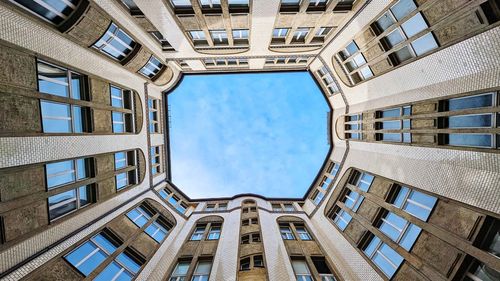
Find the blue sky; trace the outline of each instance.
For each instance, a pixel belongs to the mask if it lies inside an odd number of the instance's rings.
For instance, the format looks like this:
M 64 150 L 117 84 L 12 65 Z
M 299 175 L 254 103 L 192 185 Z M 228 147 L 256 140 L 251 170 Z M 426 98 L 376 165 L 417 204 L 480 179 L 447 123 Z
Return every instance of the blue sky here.
M 172 181 L 185 193 L 192 198 L 232 196 L 241 193 L 255 193 L 270 197 L 302 197 L 321 167 L 329 148 L 327 140 L 327 113 L 329 109 L 318 87 L 308 72 L 287 72 L 280 73 L 224 74 L 202 75 L 186 75 L 179 86 L 168 96 L 171 120 L 170 136 Z

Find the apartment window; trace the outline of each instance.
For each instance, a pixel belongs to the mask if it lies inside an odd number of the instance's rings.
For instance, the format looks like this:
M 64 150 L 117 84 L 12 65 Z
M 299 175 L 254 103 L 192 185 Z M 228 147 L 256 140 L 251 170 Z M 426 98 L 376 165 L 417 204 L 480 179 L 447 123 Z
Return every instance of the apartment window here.
M 333 217 L 333 221 L 343 232 L 350 222 L 352 218 L 347 211 L 344 210 L 339 207 L 336 207 L 336 209 L 333 214 L 332 219 Z
M 233 36 L 234 44 L 248 44 L 249 34 L 249 30 L 247 29 L 237 29 L 232 31 Z
M 92 203 L 92 199 L 94 191 L 93 185 L 87 185 L 73 189 L 51 196 L 47 199 L 49 208 L 49 218 L 51 221 L 68 214 L 76 210 L 84 207 Z
M 377 237 L 370 233 L 371 237 L 370 240 L 364 248 L 363 251 L 370 260 L 389 278 L 393 276 L 403 261 L 404 260 L 399 254 L 386 244 Z
M 159 123 L 160 117 L 160 113 L 159 108 L 160 100 L 149 97 L 148 101 L 149 113 L 149 127 L 150 133 L 160 133 L 160 121 Z
M 216 210 L 216 204 L 207 204 L 205 210 L 206 211 L 212 211 Z
M 283 207 L 284 211 L 289 211 L 287 212 L 294 211 L 295 211 L 295 209 L 293 205 L 294 204 L 283 204 Z
M 315 195 L 313 197 L 313 202 L 315 205 L 319 205 L 321 202 L 324 196 L 324 193 L 319 191 L 320 190 L 316 190 L 315 193 Z
M 368 192 L 369 189 L 374 179 L 374 176 L 370 174 L 363 172 L 353 177 L 358 180 L 354 181 L 357 183 L 355 185 L 359 187 L 362 191 L 367 192 Z
M 284 225 L 280 225 L 280 231 L 281 235 L 284 240 L 295 240 L 294 234 L 293 234 L 292 230 L 288 224 Z
M 178 196 L 172 195 L 169 199 L 168 201 L 170 201 L 168 202 L 175 206 L 179 201 L 180 200 L 176 197 Z
M 131 250 L 127 248 L 124 252 L 120 253 L 94 280 L 100 281 L 115 280 L 132 280 L 139 271 L 144 261 L 141 261 L 135 256 Z
M 143 227 L 151 218 L 151 213 L 145 209 L 141 206 L 140 206 L 133 209 L 127 213 L 127 217 L 135 224 L 139 227 Z
M 362 132 L 361 134 L 362 126 L 362 119 L 363 119 L 361 114 L 356 114 L 352 115 L 349 115 L 345 116 L 345 130 L 347 131 L 345 134 L 345 138 L 348 139 L 361 140 L 362 138 Z
M 243 235 L 241 238 L 241 244 L 245 244 L 261 242 L 260 234 L 258 233 L 251 233 L 253 234 Z
M 90 174 L 92 158 L 81 158 L 79 159 L 69 160 L 52 163 L 45 164 L 45 172 L 47 184 L 47 189 L 50 190 L 60 186 L 64 185 L 85 179 L 90 177 Z
M 84 79 L 82 75 L 62 67 L 57 66 L 41 61 L 37 61 L 38 92 L 63 97 L 79 100 L 88 100 L 88 96 L 87 96 L 83 86 L 84 82 L 83 81 Z
M 192 30 L 194 31 L 189 31 L 189 34 L 195 46 L 202 45 L 206 45 L 208 44 L 207 39 L 204 32 L 201 30 Z
M 315 35 L 315 36 L 320 37 L 325 37 L 332 29 L 332 27 L 320 27 L 317 31 Z
M 161 147 L 159 146 L 152 146 L 151 149 L 151 171 L 153 175 L 157 175 L 157 174 L 161 173 Z
M 202 260 L 197 263 L 195 270 L 193 274 L 192 281 L 208 281 L 209 279 L 212 263 L 211 261 L 207 260 Z
M 250 270 L 251 266 L 251 259 L 249 258 L 245 258 L 240 260 L 240 271 L 246 271 Z
M 115 171 L 120 170 L 129 166 L 136 166 L 136 156 L 135 151 L 129 151 L 127 152 L 118 152 L 114 154 L 115 162 Z M 137 182 L 137 170 L 135 169 L 129 171 L 123 172 L 115 175 L 115 180 L 116 190 L 120 190 L 128 186 Z
M 152 223 L 145 229 L 145 233 L 146 233 L 152 238 L 159 243 L 160 243 L 164 240 L 168 233 L 170 229 L 170 227 L 168 227 L 160 221 L 158 220 L 157 220 Z
M 206 227 L 206 225 L 204 224 L 202 225 L 198 225 L 196 226 L 194 231 L 192 235 L 191 236 L 190 240 L 193 241 L 199 241 L 203 239 L 203 235 L 205 231 Z
M 339 90 L 331 74 L 325 66 L 322 66 L 317 72 L 321 79 L 330 94 L 338 93 L 340 91 Z
M 253 255 L 254 269 L 255 267 L 259 268 L 263 268 L 264 267 L 263 256 L 261 255 L 255 255 L 254 257 Z
M 148 78 L 151 79 L 157 75 L 164 66 L 160 61 L 160 60 L 155 57 L 152 55 L 149 60 L 139 71 L 139 73 Z
M 311 257 L 314 266 L 319 274 L 320 278 L 321 276 L 321 281 L 336 281 L 336 279 L 333 274 L 328 265 L 324 257 Z
M 307 11 L 324 11 L 326 7 L 328 0 L 309 0 L 309 5 Z
M 90 112 L 89 108 L 61 103 L 42 100 L 40 102 L 41 107 L 42 123 L 43 133 L 81 133 L 90 131 L 90 126 L 89 122 L 90 118 Z
M 273 37 L 276 38 L 286 38 L 287 35 L 289 31 L 289 28 L 275 28 L 273 31 Z
M 495 92 L 490 92 L 492 93 L 487 93 L 476 95 L 457 98 L 447 99 L 449 100 L 443 100 L 439 102 L 440 111 L 455 111 L 467 109 L 474 109 L 479 108 L 490 107 L 494 105 L 495 101 Z
M 273 211 L 282 211 L 281 205 L 279 204 L 272 204 L 272 207 Z
M 177 207 L 176 205 L 176 210 L 183 214 L 185 213 L 188 207 L 185 203 L 181 202 Z
M 326 189 L 332 181 L 332 179 L 326 176 L 325 175 L 322 179 L 322 180 L 319 186 L 324 190 L 326 190 Z
M 312 281 L 314 280 L 307 264 L 305 260 L 301 259 L 292 259 L 292 265 L 297 281 Z
M 112 85 L 110 86 L 111 106 L 118 108 L 126 109 L 130 109 L 133 107 L 132 94 L 130 91 Z M 118 133 L 133 132 L 133 118 L 132 113 L 128 113 L 120 111 L 112 111 L 112 127 L 114 133 Z
M 301 0 L 281 0 L 280 12 L 298 12 L 300 8 L 300 4 Z
M 218 210 L 227 210 L 227 203 L 219 203 Z
M 169 42 L 164 37 L 159 31 L 152 31 L 150 32 L 149 32 L 154 39 L 159 42 L 161 46 L 163 51 L 173 51 L 175 50 Z
M 396 195 L 391 203 L 397 207 L 402 209 L 408 213 L 424 221 L 427 221 L 437 201 L 437 198 L 409 188 L 405 186 L 398 186 L 397 189 Z
M 176 8 L 188 8 L 192 7 L 190 0 L 171 0 L 172 5 Z
M 190 263 L 189 261 L 179 261 L 176 266 L 169 280 L 170 281 L 185 281 L 186 276 L 187 278 L 187 273 L 189 269 Z
M 242 221 L 242 226 L 248 226 L 253 224 L 254 225 L 258 224 L 258 219 L 256 218 L 250 218 L 252 219 L 247 219 Z
M 225 30 L 212 30 L 211 32 L 210 30 L 211 37 L 213 41 L 214 45 L 227 45 L 228 43 L 228 38 L 227 34 Z
M 105 54 L 116 60 L 120 61 L 127 57 L 132 51 L 136 45 L 136 43 L 125 31 L 121 29 L 115 24 L 111 23 L 108 29 L 96 43 L 92 46 L 100 51 Z
M 411 223 L 397 215 L 391 212 L 385 211 L 385 215 L 381 217 L 378 228 L 386 235 L 392 240 L 397 243 L 409 252 L 421 231 L 421 228 Z
M 293 35 L 292 41 L 290 42 L 295 43 L 305 43 L 305 38 L 308 34 L 310 30 L 310 28 L 306 27 L 300 27 L 296 29 Z
M 488 216 L 484 224 L 486 229 L 484 235 L 478 239 L 476 239 L 481 250 L 485 251 L 494 256 L 498 259 L 499 255 L 500 237 L 500 220 Z M 471 281 L 484 280 L 497 280 L 500 276 L 500 272 L 494 269 L 494 265 L 490 263 L 485 263 L 471 257 L 467 257 L 465 264 L 467 267 L 467 271 L 463 280 Z
M 220 0 L 199 0 L 201 5 L 201 8 L 203 9 L 207 9 L 221 8 L 221 5 Z
M 119 244 L 113 239 L 105 232 L 101 232 L 94 236 L 72 251 L 64 257 L 64 258 L 86 277 L 96 268 L 101 264 L 102 264 L 107 257 L 115 252 Z
M 212 224 L 209 231 L 207 238 L 207 240 L 217 240 L 220 238 L 221 230 L 221 225 L 219 224 Z
M 42 18 L 56 25 L 60 24 L 69 18 L 80 2 L 79 0 L 71 0 L 65 1 L 61 0 L 57 1 L 34 1 L 16 0 L 12 0 L 17 4 L 29 10 L 37 15 Z
M 298 224 L 294 224 L 295 228 L 297 232 L 298 237 L 303 241 L 313 240 L 312 239 L 312 238 L 308 232 L 305 226 L 303 225 Z

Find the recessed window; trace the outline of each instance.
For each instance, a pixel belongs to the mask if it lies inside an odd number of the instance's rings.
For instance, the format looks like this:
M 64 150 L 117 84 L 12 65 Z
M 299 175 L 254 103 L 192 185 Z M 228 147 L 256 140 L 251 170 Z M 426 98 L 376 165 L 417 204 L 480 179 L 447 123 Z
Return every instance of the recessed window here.
M 190 0 L 170 0 L 172 4 L 175 8 L 188 8 L 192 7 Z
M 372 234 L 372 238 L 368 244 L 363 250 L 366 255 L 388 278 L 391 278 L 395 273 L 403 261 L 404 260 L 399 254 L 386 244 L 377 237 Z
M 192 235 L 191 236 L 190 240 L 193 241 L 199 241 L 203 239 L 203 235 L 205 231 L 206 227 L 206 225 L 205 224 L 201 224 L 196 226 L 194 231 Z
M 211 261 L 203 260 L 202 260 L 197 263 L 195 270 L 193 274 L 192 281 L 208 281 L 209 279 L 212 263 Z
M 146 77 L 150 79 L 156 76 L 164 66 L 160 61 L 160 60 L 155 57 L 152 55 L 148 61 L 139 71 L 139 73 Z
M 90 117 L 90 109 L 87 107 L 65 104 L 66 103 L 53 102 L 45 100 L 40 100 L 43 133 L 81 133 L 90 131 L 90 127 L 89 123 Z
M 319 205 L 319 204 L 322 200 L 324 196 L 324 193 L 319 191 L 317 191 L 317 192 L 313 197 L 313 202 L 315 205 Z
M 161 165 L 161 155 L 162 147 L 160 146 L 152 146 L 151 149 L 151 171 L 153 175 L 154 175 L 158 174 L 162 172 Z
M 42 93 L 79 100 L 89 100 L 83 88 L 83 77 L 82 75 L 62 67 L 57 66 L 41 61 L 37 61 L 38 92 Z
M 411 12 L 417 8 L 413 0 L 399 0 L 395 5 L 390 8 L 395 18 L 399 21 Z
M 455 111 L 467 109 L 473 109 L 493 106 L 494 102 L 494 97 L 495 97 L 494 93 L 485 93 L 487 94 L 482 94 L 464 97 L 450 99 L 448 100 L 440 101 L 440 111 Z
M 308 34 L 310 30 L 310 28 L 306 27 L 300 27 L 296 29 L 293 35 L 292 41 L 290 42 L 295 43 L 304 43 L 305 41 L 305 39 Z
M 195 46 L 204 46 L 208 45 L 207 39 L 205 34 L 204 31 L 200 30 L 193 30 L 188 32 Z
M 289 28 L 275 28 L 273 31 L 273 37 L 278 38 L 286 38 L 287 34 L 288 34 Z
M 105 54 L 116 60 L 120 61 L 127 57 L 132 51 L 136 45 L 136 43 L 125 31 L 121 29 L 115 24 L 112 22 L 108 29 L 98 41 L 92 46 L 100 51 Z
M 81 158 L 77 159 L 57 162 L 53 163 L 49 163 L 45 165 L 45 172 L 47 184 L 47 189 L 50 190 L 60 186 L 64 185 L 85 179 L 90 177 L 90 165 L 93 158 Z
M 114 133 L 120 133 L 133 132 L 134 128 L 133 119 L 133 115 L 131 112 L 127 112 L 123 111 L 112 111 L 112 127 Z M 111 85 L 110 90 L 111 106 L 122 109 L 126 109 L 130 110 L 133 108 L 133 104 L 132 93 L 128 90 L 123 89 L 119 87 Z
M 402 209 L 414 216 L 426 222 L 437 201 L 437 198 L 418 191 L 409 189 L 408 187 L 403 186 L 398 189 L 397 195 L 392 203 L 397 207 Z
M 160 112 L 159 108 L 160 104 L 160 100 L 149 97 L 148 101 L 149 115 L 149 127 L 150 133 L 160 133 L 160 121 L 159 123 L 160 117 Z
M 202 9 L 207 8 L 213 9 L 214 8 L 220 8 L 221 6 L 220 0 L 199 0 L 201 5 L 201 7 Z
M 79 187 L 48 197 L 49 214 L 49 218 L 51 221 L 58 218 L 68 214 L 76 210 L 84 207 L 92 203 L 92 199 L 94 191 L 93 185 L 87 185 Z
M 280 225 L 280 231 L 281 235 L 284 240 L 295 240 L 295 238 L 293 234 L 292 230 L 288 224 L 286 225 Z
M 221 225 L 219 224 L 212 224 L 209 231 L 207 238 L 207 240 L 217 240 L 220 238 L 221 230 Z
M 311 257 L 313 263 L 321 278 L 321 281 L 335 281 L 337 280 L 332 272 L 329 267 L 324 257 Z
M 76 9 L 80 2 L 79 0 L 55 1 L 36 1 L 16 0 L 12 0 L 21 6 L 27 9 L 36 14 L 42 18 L 56 25 L 60 24 L 69 18 L 72 12 Z
M 321 27 L 317 30 L 316 35 L 317 36 L 323 37 L 326 36 L 332 29 L 332 27 Z
M 246 271 L 250 270 L 251 262 L 250 263 L 250 258 L 245 258 L 240 260 L 240 271 Z
M 131 251 L 128 249 L 121 253 L 93 280 L 101 281 L 114 280 L 132 280 L 139 271 L 143 263 L 142 261 L 140 262 L 137 258 L 133 256 Z
M 189 269 L 190 263 L 189 261 L 182 261 L 178 262 L 169 280 L 170 281 L 185 281 Z
M 139 227 L 143 227 L 151 218 L 151 214 L 145 209 L 141 206 L 140 206 L 133 209 L 127 213 L 127 217 L 135 224 Z
M 395 242 L 408 251 L 410 251 L 416 240 L 421 231 L 421 228 L 411 223 L 397 215 L 391 212 L 387 212 L 380 220 L 378 228 L 388 237 Z
M 228 38 L 227 34 L 225 30 L 211 30 L 210 32 L 213 43 L 217 46 L 218 45 L 228 45 Z
M 232 31 L 233 39 L 235 45 L 246 44 L 248 44 L 249 34 L 249 30 L 247 29 L 237 29 Z
M 150 33 L 154 39 L 159 42 L 161 46 L 163 51 L 173 51 L 175 50 L 169 42 L 164 37 L 159 31 L 152 31 L 148 33 Z
M 307 264 L 305 260 L 299 259 L 293 259 L 292 261 L 292 265 L 297 281 L 312 281 L 313 279 L 312 275 Z
M 69 263 L 81 273 L 85 276 L 88 276 L 95 269 L 101 264 L 102 264 L 107 257 L 115 252 L 118 246 L 116 242 L 109 237 L 105 232 L 101 232 L 88 240 L 71 252 L 64 257 Z
M 303 241 L 313 240 L 312 239 L 312 238 L 308 232 L 308 231 L 304 225 L 296 224 L 293 225 L 295 226 L 297 233 L 298 237 Z
M 350 222 L 352 218 L 352 216 L 350 216 L 348 212 L 340 208 L 337 208 L 333 215 L 333 221 L 341 230 L 345 230 L 345 229 L 348 225 Z

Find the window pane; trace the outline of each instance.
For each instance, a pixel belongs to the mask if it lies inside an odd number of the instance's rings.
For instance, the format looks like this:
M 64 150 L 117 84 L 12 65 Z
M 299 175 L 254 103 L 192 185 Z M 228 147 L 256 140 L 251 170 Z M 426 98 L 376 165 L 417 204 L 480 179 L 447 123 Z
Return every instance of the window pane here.
M 409 190 L 408 188 L 403 186 L 400 190 L 396 198 L 393 203 L 396 206 L 400 208 L 401 208 L 403 204 L 405 201 L 406 195 L 408 194 Z
M 70 190 L 68 191 L 54 195 L 48 198 L 49 210 L 49 217 L 51 220 L 61 216 L 76 209 L 77 208 L 76 195 L 76 190 Z
M 93 241 L 102 249 L 103 249 L 109 254 L 113 253 L 117 248 L 114 244 L 109 241 L 103 234 L 99 234 L 94 237 L 93 236 Z
M 492 114 L 484 114 L 480 115 L 467 115 L 455 116 L 451 116 L 448 118 L 449 124 L 449 128 L 468 128 L 487 127 L 491 127 L 493 118 Z
M 388 41 L 391 48 L 401 42 L 405 40 L 405 38 L 400 29 L 398 28 L 393 31 L 386 36 L 387 41 Z
M 75 181 L 75 175 L 74 160 L 69 160 L 67 161 L 63 161 L 54 163 L 46 164 L 46 169 L 47 185 L 48 189 L 57 186 Z
M 401 0 L 392 7 L 390 9 L 393 13 L 395 17 L 398 21 L 408 14 L 412 11 L 416 9 L 416 6 L 413 0 Z
M 71 116 L 70 105 L 64 104 L 45 101 L 41 100 L 41 108 L 43 131 L 51 133 L 67 133 L 71 132 Z
M 116 87 L 111 86 L 111 106 L 123 108 L 123 101 L 122 90 Z
M 118 112 L 112 112 L 113 130 L 114 133 L 121 133 L 125 132 L 125 130 L 124 117 L 122 113 Z
M 448 134 L 449 138 L 449 143 L 447 144 L 454 146 L 460 146 L 481 147 L 491 147 L 492 145 L 492 136 L 489 134 Z
M 98 248 L 93 242 L 87 241 L 82 245 L 77 248 L 65 257 L 65 259 L 78 269 L 81 273 L 87 276 L 98 266 L 106 259 L 107 255 L 101 250 L 95 252 Z M 87 258 L 86 260 L 82 262 L 83 258 Z
M 385 244 L 382 244 L 379 250 L 373 258 L 374 263 L 389 277 L 392 277 L 399 266 L 404 259 L 391 248 Z
M 117 170 L 123 168 L 127 166 L 126 156 L 126 152 L 117 152 L 119 153 L 115 153 L 114 158 L 115 156 L 115 170 Z
M 299 275 L 302 274 L 310 274 L 310 272 L 307 265 L 305 261 L 297 260 L 292 260 L 292 266 L 295 272 L 295 274 Z
M 72 106 L 73 110 L 73 132 L 78 133 L 82 133 L 84 129 L 84 117 L 82 107 L 78 106 Z
M 378 237 L 374 236 L 373 237 L 368 246 L 363 250 L 366 254 L 366 255 L 370 257 L 374 253 L 376 249 L 379 244 L 380 240 Z
M 410 224 L 407 229 L 399 244 L 405 249 L 409 252 L 412 246 L 413 246 L 421 231 L 421 227 L 420 229 L 417 225 Z
M 412 42 L 411 44 L 417 56 L 424 54 L 438 47 L 438 45 L 432 33 L 429 33 Z
M 133 273 L 137 273 L 142 265 L 139 264 L 134 260 L 127 254 L 126 253 L 122 253 L 118 255 L 119 256 L 115 259 L 123 265 L 129 270 Z
M 79 188 L 78 187 L 79 197 L 79 207 L 84 206 L 90 203 L 90 186 L 83 186 Z
M 460 98 L 450 99 L 449 102 L 448 107 L 450 111 L 466 109 L 470 109 L 484 107 L 489 107 L 493 105 L 493 93 L 488 93 L 490 94 L 479 95 L 462 98 Z
M 45 93 L 65 97 L 69 97 L 68 76 L 67 70 L 59 68 L 40 62 L 39 61 L 37 65 L 38 75 L 38 85 L 40 93 Z
M 127 173 L 122 173 L 115 176 L 116 183 L 116 186 L 117 190 L 121 189 L 128 185 L 128 182 Z
M 394 241 L 397 242 L 399 237 L 403 230 L 407 222 L 406 220 L 392 213 L 388 213 L 386 217 L 381 221 L 383 221 L 379 228 L 381 231 Z
M 377 25 L 382 32 L 395 23 L 395 22 L 393 18 L 388 11 L 382 17 L 377 20 Z
M 346 48 L 347 51 L 349 56 L 350 56 L 359 50 L 355 42 L 353 40 Z
M 398 50 L 393 53 L 396 57 L 399 63 L 400 63 L 412 58 L 413 56 L 408 46 L 406 46 Z
M 415 35 L 428 27 L 427 24 L 424 19 L 420 13 L 419 13 L 414 16 L 402 24 L 401 26 L 408 37 L 411 37 Z
M 382 129 L 388 130 L 395 129 L 401 129 L 401 122 L 400 120 L 397 120 L 393 121 L 384 121 L 380 124 L 382 124 Z
M 401 142 L 401 134 L 399 133 L 383 133 L 382 136 L 382 140 L 384 141 L 397 142 Z
M 189 267 L 190 263 L 188 262 L 179 262 L 177 265 L 175 270 L 174 271 L 173 275 L 178 276 L 182 276 L 187 274 Z
M 437 198 L 420 192 L 415 191 L 411 191 L 410 195 L 408 197 L 408 201 L 405 205 L 403 209 L 409 213 L 422 220 L 426 222 L 433 208 L 437 201 Z
M 197 266 L 195 272 L 195 274 L 200 275 L 209 275 L 210 273 L 211 266 L 211 262 L 209 261 L 200 261 Z

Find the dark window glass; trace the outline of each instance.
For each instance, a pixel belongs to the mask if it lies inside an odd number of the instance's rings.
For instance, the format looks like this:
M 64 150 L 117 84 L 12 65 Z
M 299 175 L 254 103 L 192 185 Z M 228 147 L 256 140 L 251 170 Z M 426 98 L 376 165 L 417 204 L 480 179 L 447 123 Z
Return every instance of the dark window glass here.
M 492 145 L 492 135 L 488 134 L 448 134 L 448 144 L 454 146 L 460 146 L 481 147 L 491 147 Z
M 451 111 L 466 109 L 469 109 L 485 107 L 489 107 L 493 105 L 493 93 L 487 93 L 489 94 L 484 94 L 460 98 L 449 99 L 448 102 L 448 110 Z

